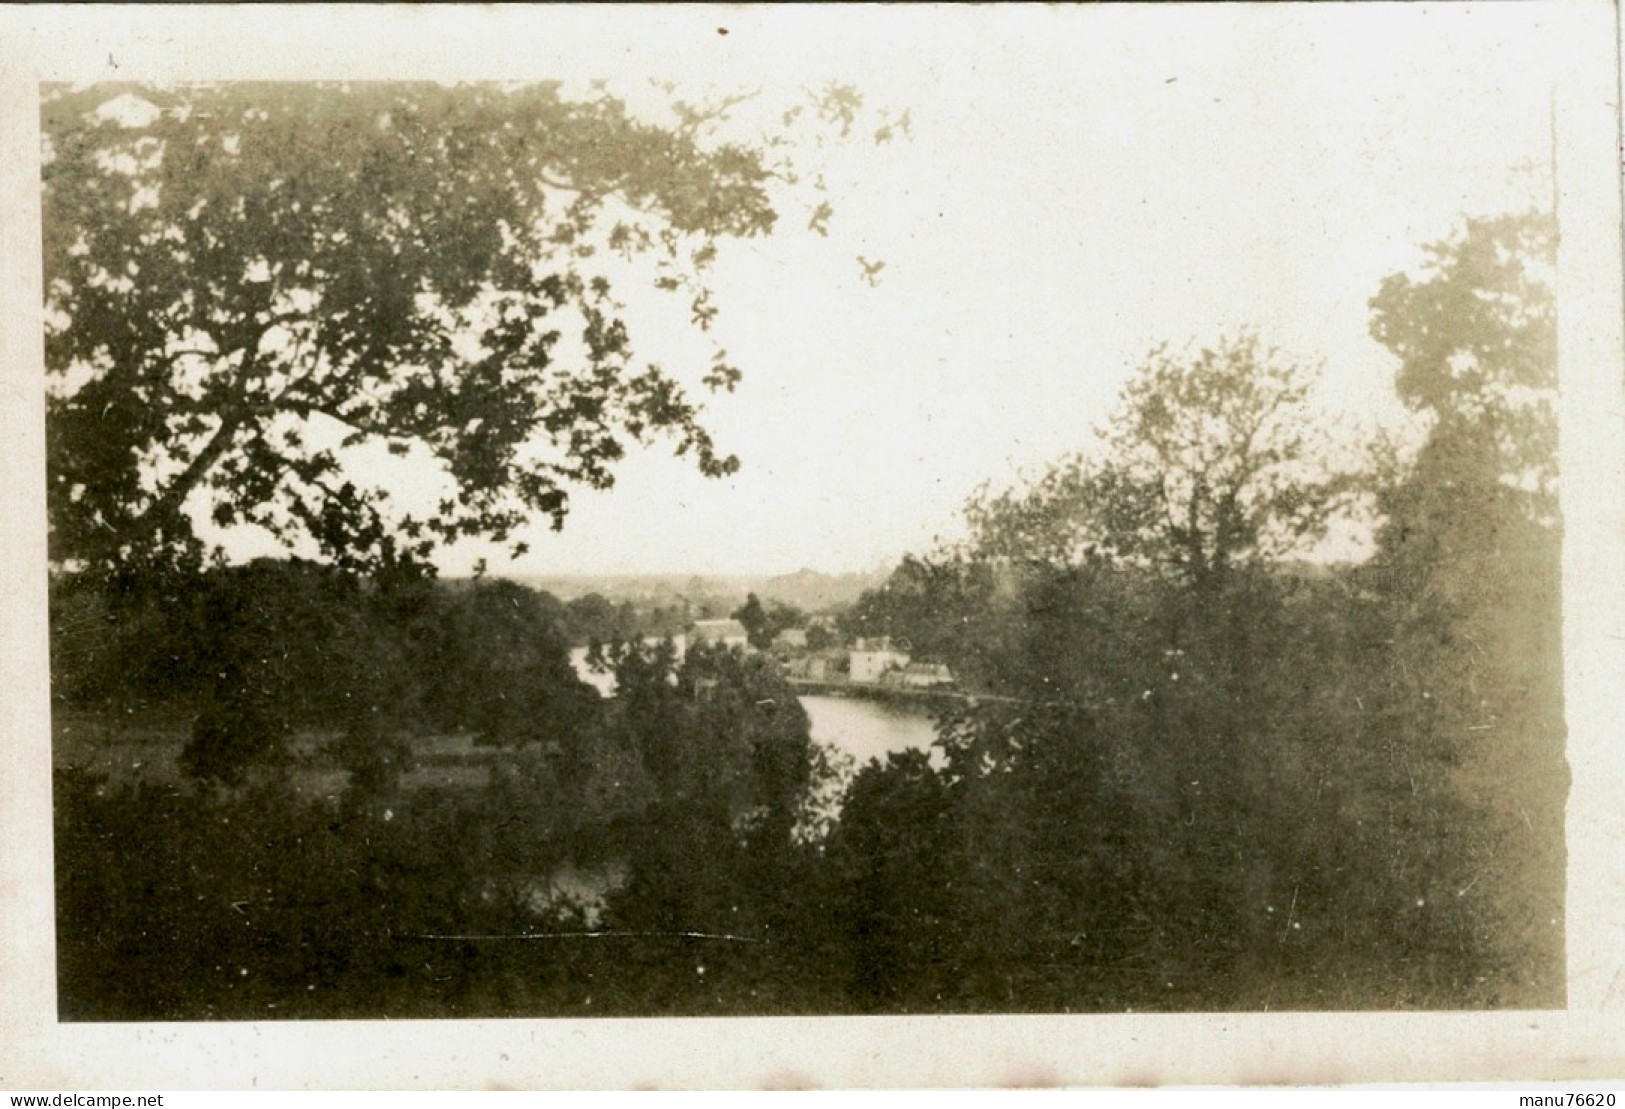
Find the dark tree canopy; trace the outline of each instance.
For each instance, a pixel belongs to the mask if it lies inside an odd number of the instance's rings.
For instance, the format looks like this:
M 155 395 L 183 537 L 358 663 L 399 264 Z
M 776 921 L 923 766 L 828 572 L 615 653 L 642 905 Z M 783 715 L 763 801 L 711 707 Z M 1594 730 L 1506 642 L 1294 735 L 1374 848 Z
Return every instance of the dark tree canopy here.
M 806 614 L 796 606 L 777 601 L 764 605 L 755 593 L 748 593 L 746 603 L 731 613 L 731 617 L 739 622 L 746 630 L 750 644 L 760 650 L 768 650 L 781 631 L 806 624 Z
M 1392 274 L 1372 301 L 1372 333 L 1401 361 L 1395 382 L 1402 400 L 1431 419 L 1428 439 L 1387 506 L 1389 524 L 1382 543 L 1389 554 L 1428 531 L 1440 533 L 1442 518 L 1460 532 L 1494 530 L 1505 519 L 1555 534 L 1557 434 L 1555 399 L 1557 383 L 1556 303 L 1551 282 L 1555 276 L 1556 227 L 1548 214 L 1534 212 L 1470 220 L 1450 239 L 1429 245 L 1421 274 Z M 1475 536 L 1486 554 L 1495 549 L 1494 539 Z
M 1530 212 L 1467 221 L 1453 237 L 1429 247 L 1420 274 L 1390 276 L 1372 302 L 1373 334 L 1397 356 L 1399 395 L 1430 420 L 1427 439 L 1379 499 L 1386 518 L 1373 568 L 1383 576 L 1393 609 L 1389 643 L 1403 663 L 1377 693 L 1391 702 L 1408 741 L 1442 766 L 1468 804 L 1444 831 L 1460 888 L 1483 879 L 1462 904 L 1476 913 L 1499 958 L 1525 978 L 1534 996 L 1560 996 L 1563 979 L 1564 808 L 1570 780 L 1564 750 L 1561 594 L 1561 528 L 1557 500 L 1555 225 L 1550 213 Z
M 472 535 L 506 543 L 526 520 L 544 515 L 560 526 L 572 487 L 606 488 L 628 444 L 666 435 L 709 476 L 732 472 L 738 462 L 717 448 L 675 374 L 636 359 L 618 292 L 631 279 L 690 299 L 694 325 L 706 330 L 716 313 L 705 278 L 720 239 L 767 234 L 777 219 L 771 187 L 787 175 L 774 144 L 725 142 L 716 133 L 733 100 L 709 109 L 674 102 L 668 124 L 645 123 L 607 91 L 572 100 L 556 85 L 444 87 L 430 84 L 231 85 L 158 88 L 49 89 L 43 107 L 45 264 L 53 559 L 66 564 L 124 568 L 196 560 L 203 551 L 190 514 L 205 507 L 217 525 L 257 524 L 291 547 L 304 543 L 339 565 L 360 569 L 423 560 L 436 545 Z M 366 445 L 432 459 L 449 480 L 438 506 L 415 516 L 345 465 L 345 451 Z M 832 89 L 816 104 L 821 120 L 849 127 L 855 93 Z M 709 388 L 731 388 L 739 375 L 717 348 L 703 378 Z
M 1555 476 L 1556 428 L 1552 399 L 1557 384 L 1555 276 L 1556 226 L 1550 214 L 1534 212 L 1468 220 L 1453 237 L 1427 246 L 1421 274 L 1397 273 L 1386 278 L 1372 302 L 1372 334 L 1401 360 L 1395 387 L 1410 408 L 1431 413 L 1438 422 L 1436 439 L 1464 433 L 1487 437 L 1489 446 L 1501 455 L 1504 474 L 1539 478 L 1544 486 Z

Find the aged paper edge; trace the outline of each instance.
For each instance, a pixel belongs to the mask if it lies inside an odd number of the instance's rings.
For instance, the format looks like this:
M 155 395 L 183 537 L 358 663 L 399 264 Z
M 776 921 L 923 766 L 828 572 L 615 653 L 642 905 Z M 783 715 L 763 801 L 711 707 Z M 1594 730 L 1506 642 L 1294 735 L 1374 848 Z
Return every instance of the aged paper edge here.
M 719 22 L 748 22 L 783 44 L 816 44 L 834 58 L 866 36 L 914 32 L 974 38 L 978 19 L 1025 16 L 963 9 L 762 12 L 732 8 L 550 9 L 260 8 L 12 9 L 0 17 L 0 431 L 4 528 L 0 528 L 5 695 L 0 705 L 0 1084 L 12 1088 L 560 1088 L 834 1086 L 1146 1085 L 1494 1081 L 1625 1077 L 1625 744 L 1619 743 L 1625 668 L 1622 389 L 1618 32 L 1614 8 L 1599 2 L 1546 5 L 1573 33 L 1576 49 L 1558 92 L 1564 254 L 1560 263 L 1566 678 L 1574 786 L 1570 804 L 1569 1008 L 1563 1012 L 1501 1013 L 746 1019 L 185 1025 L 62 1025 L 55 1020 L 39 291 L 37 86 L 41 80 L 166 80 L 207 77 L 499 77 L 704 71 L 726 80 L 747 36 L 717 37 Z M 1238 23 L 1276 16 L 1237 6 Z

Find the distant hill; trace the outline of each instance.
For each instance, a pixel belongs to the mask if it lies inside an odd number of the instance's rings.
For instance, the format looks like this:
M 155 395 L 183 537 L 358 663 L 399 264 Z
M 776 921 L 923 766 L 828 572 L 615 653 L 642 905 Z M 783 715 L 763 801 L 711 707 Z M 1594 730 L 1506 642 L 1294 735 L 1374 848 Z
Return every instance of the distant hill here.
M 804 568 L 793 573 L 758 580 L 752 588 L 765 602 L 775 600 L 813 612 L 852 605 L 865 590 L 877 588 L 887 580 L 890 571 L 858 572 L 831 575 Z
M 550 593 L 566 602 L 590 594 L 598 594 L 614 602 L 631 601 L 635 603 L 661 602 L 687 597 L 732 595 L 736 591 L 728 578 L 678 574 L 662 575 L 546 575 L 504 574 L 510 579 L 530 587 Z M 738 595 L 742 602 L 746 591 L 739 588 Z
M 647 575 L 502 575 L 530 587 L 545 591 L 566 602 L 594 592 L 617 604 L 627 600 L 639 605 L 666 604 L 682 599 L 722 598 L 742 603 L 752 591 L 764 602 L 778 601 L 812 612 L 850 605 L 867 589 L 876 588 L 885 581 L 889 571 L 843 573 L 832 575 L 804 568 L 792 573 L 773 576 L 659 574 Z

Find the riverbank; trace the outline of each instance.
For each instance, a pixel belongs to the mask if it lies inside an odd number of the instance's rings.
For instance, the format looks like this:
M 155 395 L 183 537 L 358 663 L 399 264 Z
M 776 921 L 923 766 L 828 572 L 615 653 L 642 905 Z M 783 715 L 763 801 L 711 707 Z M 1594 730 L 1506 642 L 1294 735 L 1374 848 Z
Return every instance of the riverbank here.
M 865 700 L 924 708 L 948 707 L 959 704 L 974 703 L 982 698 L 961 692 L 939 689 L 906 688 L 848 681 L 824 681 L 787 677 L 788 682 L 799 694 Z

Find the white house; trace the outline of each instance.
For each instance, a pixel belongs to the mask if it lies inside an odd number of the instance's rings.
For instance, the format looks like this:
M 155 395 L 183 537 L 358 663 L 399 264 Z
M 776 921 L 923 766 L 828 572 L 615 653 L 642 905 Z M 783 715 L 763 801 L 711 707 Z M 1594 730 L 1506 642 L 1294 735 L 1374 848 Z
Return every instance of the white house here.
M 714 619 L 696 621 L 688 631 L 688 641 L 693 644 L 720 644 L 727 647 L 744 647 L 748 645 L 748 632 L 739 621 L 732 619 Z
M 920 663 L 916 662 L 906 666 L 899 675 L 900 684 L 905 688 L 927 689 L 950 686 L 955 682 L 952 673 L 946 665 L 939 663 Z
M 907 666 L 910 658 L 908 654 L 894 648 L 889 638 L 860 638 L 854 643 L 849 656 L 849 677 L 852 682 L 877 683 L 883 673 L 895 669 L 901 669 Z

